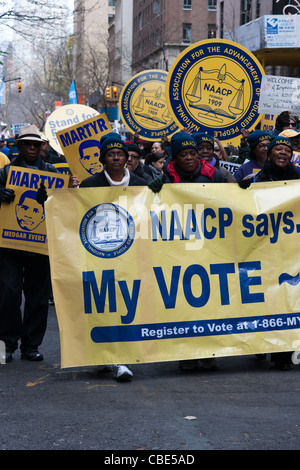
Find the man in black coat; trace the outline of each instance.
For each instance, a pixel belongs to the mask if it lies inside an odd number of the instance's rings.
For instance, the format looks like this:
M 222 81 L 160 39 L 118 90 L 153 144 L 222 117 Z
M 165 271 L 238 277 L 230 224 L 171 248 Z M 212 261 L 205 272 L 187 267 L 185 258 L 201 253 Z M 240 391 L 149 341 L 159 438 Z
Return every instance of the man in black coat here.
M 50 280 L 49 256 L 25 251 L 5 248 L 0 248 L 0 339 L 6 344 L 6 362 L 10 362 L 14 351 L 18 348 L 18 343 L 20 339 L 21 358 L 33 361 L 42 361 L 43 357 L 38 348 L 42 342 L 46 330 L 48 310 L 48 304 Z M 38 129 L 32 125 L 21 127 L 17 142 L 19 153 L 18 157 L 11 163 L 0 170 L 0 203 L 8 204 L 14 200 L 14 190 L 5 188 L 10 165 L 49 171 L 57 173 L 55 167 L 43 161 L 39 156 L 42 140 Z M 21 313 L 22 294 L 24 294 L 25 301 L 23 317 Z

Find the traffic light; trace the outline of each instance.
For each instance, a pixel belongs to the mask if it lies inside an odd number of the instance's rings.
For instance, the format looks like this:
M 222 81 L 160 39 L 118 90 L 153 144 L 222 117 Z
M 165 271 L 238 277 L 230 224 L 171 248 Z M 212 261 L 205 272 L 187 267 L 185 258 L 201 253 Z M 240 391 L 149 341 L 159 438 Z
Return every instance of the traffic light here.
M 117 98 L 118 96 L 118 91 L 116 86 L 113 86 L 112 89 L 112 96 L 113 98 Z
M 21 91 L 21 82 L 18 82 L 18 93 L 22 92 Z
M 112 87 L 107 87 L 106 90 L 106 98 L 112 98 Z

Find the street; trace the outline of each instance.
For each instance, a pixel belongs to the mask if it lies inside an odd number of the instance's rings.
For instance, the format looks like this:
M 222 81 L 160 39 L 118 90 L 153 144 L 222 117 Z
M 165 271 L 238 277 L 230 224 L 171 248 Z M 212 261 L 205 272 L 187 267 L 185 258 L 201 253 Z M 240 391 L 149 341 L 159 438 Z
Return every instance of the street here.
M 295 450 L 300 448 L 300 367 L 293 365 L 289 371 L 274 370 L 268 356 L 261 362 L 254 356 L 223 358 L 218 359 L 218 371 L 205 370 L 182 372 L 176 362 L 133 365 L 134 378 L 132 382 L 121 383 L 116 381 L 110 372 L 100 371 L 100 367 L 60 369 L 60 350 L 58 326 L 54 307 L 50 307 L 47 333 L 40 350 L 44 355 L 44 361 L 35 363 L 20 359 L 20 351 L 15 352 L 12 363 L 0 364 L 1 384 L 1 450 L 102 450 L 110 459 L 113 451 L 180 451 L 192 453 L 197 450 Z

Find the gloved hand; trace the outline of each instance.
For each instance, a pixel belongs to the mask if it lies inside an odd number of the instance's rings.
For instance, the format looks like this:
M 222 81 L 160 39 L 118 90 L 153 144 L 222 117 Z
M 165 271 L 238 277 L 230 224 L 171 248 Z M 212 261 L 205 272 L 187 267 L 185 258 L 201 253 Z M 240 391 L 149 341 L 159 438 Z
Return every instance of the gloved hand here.
M 36 197 L 37 202 L 43 206 L 44 206 L 44 202 L 46 201 L 48 197 L 47 193 L 46 188 L 42 182 L 40 185 L 40 187 L 37 192 Z
M 0 188 L 0 201 L 8 203 L 13 201 L 15 197 L 15 193 L 13 189 L 5 188 Z
M 243 189 L 248 189 L 246 188 L 250 187 L 252 181 L 249 177 L 249 179 L 244 179 L 238 182 L 239 186 Z
M 156 193 L 160 191 L 166 180 L 166 176 L 167 175 L 164 174 L 160 175 L 156 178 L 150 182 L 148 183 L 148 187 L 154 192 Z

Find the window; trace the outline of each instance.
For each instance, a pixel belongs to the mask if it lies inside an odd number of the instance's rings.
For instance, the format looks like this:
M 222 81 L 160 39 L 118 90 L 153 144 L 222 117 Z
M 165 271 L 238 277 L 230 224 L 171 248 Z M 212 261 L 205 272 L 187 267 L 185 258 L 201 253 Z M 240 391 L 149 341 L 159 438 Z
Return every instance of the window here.
M 224 1 L 221 1 L 220 4 L 220 38 L 223 38 L 224 36 Z
M 217 0 L 208 0 L 208 10 L 216 10 L 217 8 Z
M 183 26 L 183 43 L 188 44 L 192 43 L 192 26 L 193 25 L 184 23 Z
M 216 37 L 216 25 L 214 24 L 208 24 L 208 39 L 215 39 Z
M 153 5 L 153 12 L 154 16 L 159 16 L 160 14 L 160 0 L 154 0 Z
M 251 0 L 241 0 L 241 11 L 240 24 L 242 25 L 247 23 L 251 21 Z
M 256 18 L 259 18 L 260 17 L 261 5 L 261 0 L 257 0 L 256 3 Z
M 183 0 L 183 9 L 186 10 L 191 10 L 192 8 L 192 0 Z
M 142 26 L 143 20 L 142 13 L 139 13 L 138 20 L 138 30 L 140 31 L 142 30 Z

